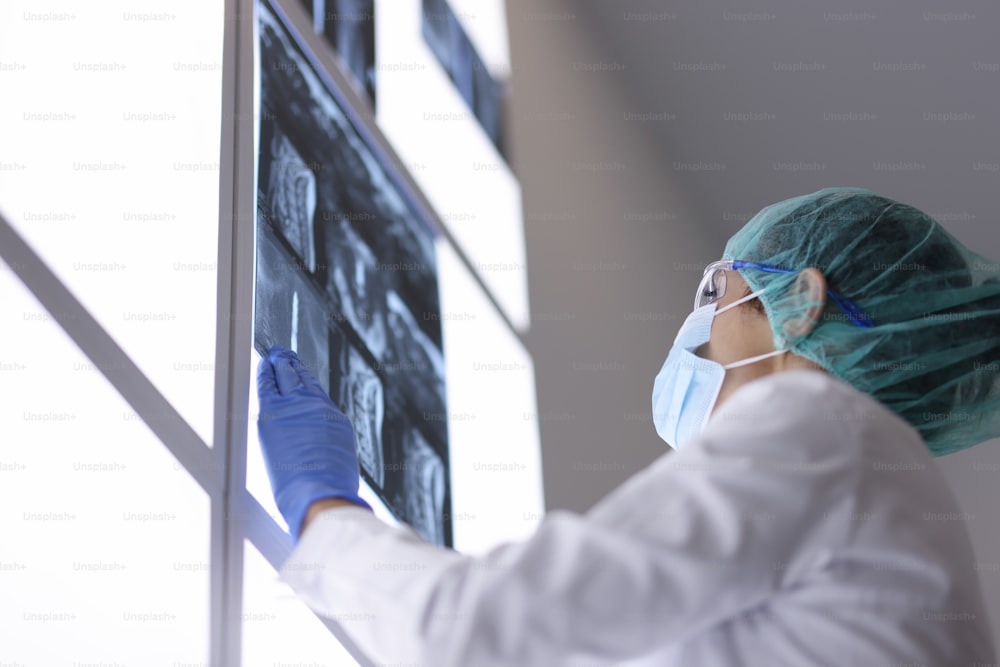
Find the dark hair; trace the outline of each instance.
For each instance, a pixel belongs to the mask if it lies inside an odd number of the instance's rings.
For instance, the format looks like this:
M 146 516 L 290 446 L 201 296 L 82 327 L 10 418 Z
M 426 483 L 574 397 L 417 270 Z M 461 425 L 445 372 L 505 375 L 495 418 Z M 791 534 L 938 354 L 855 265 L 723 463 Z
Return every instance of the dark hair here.
M 758 314 L 766 315 L 763 303 L 759 298 L 755 298 L 741 305 L 751 306 Z M 753 293 L 754 290 L 748 285 L 743 295 L 745 297 Z

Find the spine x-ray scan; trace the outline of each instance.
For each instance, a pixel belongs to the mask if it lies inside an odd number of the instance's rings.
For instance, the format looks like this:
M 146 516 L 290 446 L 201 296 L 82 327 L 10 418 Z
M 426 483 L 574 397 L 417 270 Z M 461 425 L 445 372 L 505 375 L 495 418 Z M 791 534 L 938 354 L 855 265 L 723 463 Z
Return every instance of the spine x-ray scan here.
M 296 351 L 354 425 L 362 475 L 395 515 L 433 543 L 451 546 L 449 463 L 440 307 L 432 232 L 403 197 L 401 188 L 375 156 L 286 27 L 264 1 L 259 6 L 260 88 L 254 345 L 262 355 L 275 343 Z

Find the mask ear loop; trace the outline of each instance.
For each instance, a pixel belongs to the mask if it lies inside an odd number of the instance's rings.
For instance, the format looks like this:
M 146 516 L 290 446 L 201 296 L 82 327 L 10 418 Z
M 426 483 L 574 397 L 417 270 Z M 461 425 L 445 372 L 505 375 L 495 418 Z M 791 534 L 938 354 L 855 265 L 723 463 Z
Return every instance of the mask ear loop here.
M 728 370 L 748 365 L 768 358 L 777 356 L 788 352 L 788 350 L 776 350 L 771 352 L 760 355 L 739 361 L 723 366 L 724 370 Z
M 717 309 L 714 315 L 717 316 L 744 303 L 753 300 L 763 294 L 765 290 L 761 289 L 745 296 L 729 304 L 720 309 Z
M 723 366 L 724 370 L 728 370 L 745 366 L 769 358 L 783 354 L 788 351 L 782 349 L 759 355 Z M 720 309 L 716 309 L 715 316 L 716 316 L 741 304 L 754 299 L 761 295 L 766 290 L 762 289 L 754 292 L 731 303 Z

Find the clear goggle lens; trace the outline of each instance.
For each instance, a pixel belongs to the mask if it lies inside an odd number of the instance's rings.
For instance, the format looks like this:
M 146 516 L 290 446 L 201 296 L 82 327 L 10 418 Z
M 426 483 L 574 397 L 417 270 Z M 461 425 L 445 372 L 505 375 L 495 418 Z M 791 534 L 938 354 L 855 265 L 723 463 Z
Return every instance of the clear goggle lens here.
M 696 309 L 703 307 L 716 302 L 726 294 L 726 270 L 720 267 L 710 267 L 703 276 L 698 288 L 694 305 Z

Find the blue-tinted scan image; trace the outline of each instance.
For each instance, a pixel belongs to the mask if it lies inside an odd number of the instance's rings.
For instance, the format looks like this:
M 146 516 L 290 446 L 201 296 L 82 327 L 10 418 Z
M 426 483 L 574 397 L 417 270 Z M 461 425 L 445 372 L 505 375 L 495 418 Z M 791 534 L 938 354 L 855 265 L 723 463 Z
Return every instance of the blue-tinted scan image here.
M 422 0 L 421 32 L 427 44 L 486 133 L 501 154 L 506 155 L 502 113 L 504 87 L 494 79 L 463 28 L 457 16 L 446 0 Z
M 451 546 L 449 473 L 441 323 L 433 237 L 298 47 L 290 32 L 265 3 L 259 6 L 260 88 L 254 345 L 262 355 L 275 343 L 295 350 L 355 426 L 362 475 L 395 514 L 432 543 Z

